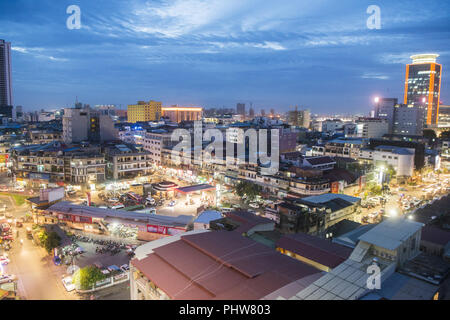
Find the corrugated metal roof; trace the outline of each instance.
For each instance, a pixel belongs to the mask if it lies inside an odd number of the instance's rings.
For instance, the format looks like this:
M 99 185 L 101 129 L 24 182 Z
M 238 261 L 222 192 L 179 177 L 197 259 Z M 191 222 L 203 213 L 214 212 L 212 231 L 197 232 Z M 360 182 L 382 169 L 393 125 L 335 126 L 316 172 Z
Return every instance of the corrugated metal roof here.
M 402 242 L 412 236 L 412 235 L 423 227 L 424 224 L 402 218 L 391 218 L 386 220 L 385 220 L 370 230 L 359 237 L 358 239 L 374 245 L 391 250 L 394 250 L 401 245 Z
M 280 288 L 294 281 L 319 273 L 315 268 L 279 253 L 248 238 L 243 237 L 234 232 L 218 231 L 216 232 L 206 232 L 184 235 L 177 240 L 165 245 L 153 248 L 148 256 L 142 259 L 133 259 L 131 263 L 173 299 L 223 299 L 227 300 L 244 299 L 259 299 Z M 304 283 L 302 288 L 310 284 L 312 280 Z
M 276 246 L 288 250 L 308 259 L 329 267 L 333 268 L 339 265 L 349 257 L 352 251 L 352 249 L 334 243 L 329 240 L 324 239 L 301 233 L 284 236 L 277 241 Z

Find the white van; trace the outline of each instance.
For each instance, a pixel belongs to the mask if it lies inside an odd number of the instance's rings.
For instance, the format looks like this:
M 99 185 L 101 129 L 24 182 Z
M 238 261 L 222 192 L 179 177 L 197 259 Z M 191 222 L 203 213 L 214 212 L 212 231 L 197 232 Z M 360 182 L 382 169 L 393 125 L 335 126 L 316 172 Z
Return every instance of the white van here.
M 112 206 L 111 209 L 117 210 L 118 209 L 122 209 L 126 207 L 122 204 L 120 204 L 118 205 Z

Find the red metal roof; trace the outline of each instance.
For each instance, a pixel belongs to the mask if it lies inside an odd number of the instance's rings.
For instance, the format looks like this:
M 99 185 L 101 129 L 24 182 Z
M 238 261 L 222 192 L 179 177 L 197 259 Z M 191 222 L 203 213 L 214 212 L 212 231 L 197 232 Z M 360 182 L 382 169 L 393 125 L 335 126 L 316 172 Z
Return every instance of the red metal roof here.
M 273 220 L 259 216 L 247 211 L 235 211 L 231 212 L 225 213 L 225 216 L 230 219 L 240 223 L 240 225 L 235 231 L 241 234 L 248 231 L 249 230 L 257 225 L 263 224 L 274 223 Z
M 290 251 L 308 259 L 329 267 L 333 268 L 339 265 L 349 257 L 352 251 L 350 248 L 334 243 L 329 240 L 323 239 L 302 233 L 287 235 L 282 237 L 277 241 L 276 246 Z
M 236 232 L 218 231 L 182 236 L 179 240 L 155 249 L 149 256 L 141 260 L 133 259 L 131 263 L 173 299 L 200 299 L 259 299 L 276 290 L 294 281 L 319 272 L 315 268 L 277 252 L 251 239 L 243 237 Z

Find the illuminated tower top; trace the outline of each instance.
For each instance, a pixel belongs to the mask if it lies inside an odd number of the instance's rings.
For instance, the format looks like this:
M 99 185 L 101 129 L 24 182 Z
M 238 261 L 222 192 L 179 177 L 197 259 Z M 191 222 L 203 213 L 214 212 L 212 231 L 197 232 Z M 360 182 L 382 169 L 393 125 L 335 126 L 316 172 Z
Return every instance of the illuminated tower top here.
M 436 60 L 439 56 L 439 54 L 418 54 L 416 55 L 412 55 L 410 58 L 414 61 L 411 63 L 415 64 L 432 63 L 436 63 Z

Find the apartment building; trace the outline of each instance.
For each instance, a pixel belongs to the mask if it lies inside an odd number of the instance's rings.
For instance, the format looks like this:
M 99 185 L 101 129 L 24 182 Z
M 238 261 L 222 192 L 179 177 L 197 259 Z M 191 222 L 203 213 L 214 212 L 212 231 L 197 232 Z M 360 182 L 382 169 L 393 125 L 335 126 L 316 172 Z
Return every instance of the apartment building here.
M 85 185 L 104 181 L 106 164 L 104 156 L 100 152 L 99 148 L 89 148 L 75 147 L 67 149 L 57 142 L 47 144 L 31 145 L 12 148 L 11 153 L 11 159 L 13 163 L 12 170 L 17 182 L 36 188 L 43 186 L 48 187 L 55 184 L 58 185 L 70 184 Z
M 356 122 L 356 134 L 358 138 L 382 138 L 384 134 L 389 134 L 389 124 L 388 120 L 384 119 L 376 118 L 359 118 Z
M 115 180 L 127 178 L 133 178 L 142 175 L 148 175 L 152 170 L 152 161 L 150 152 L 136 148 L 135 146 L 122 144 L 116 145 L 109 145 L 104 148 L 105 156 L 108 163 L 107 168 L 107 177 Z
M 56 141 L 61 141 L 63 140 L 63 136 L 62 132 L 58 131 L 42 130 L 44 131 L 37 130 L 33 130 L 29 132 L 29 136 L 31 141 L 31 144 L 45 144 L 50 143 Z
M 138 101 L 137 105 L 128 105 L 127 114 L 127 118 L 129 123 L 144 122 L 155 121 L 159 121 L 162 115 L 162 103 L 152 100 L 148 102 L 142 101 Z
M 345 157 L 346 158 L 359 159 L 360 149 L 365 146 L 366 142 L 362 139 L 356 139 L 348 138 L 346 139 L 335 139 L 327 142 L 323 145 L 312 146 L 312 155 L 315 156 Z
M 164 146 L 168 146 L 173 144 L 171 138 L 172 132 L 162 129 L 157 129 L 153 130 L 148 130 L 145 134 L 144 132 L 143 143 L 144 150 L 149 151 L 152 163 L 158 166 L 162 165 L 162 150 Z
M 406 177 L 412 176 L 414 168 L 414 162 L 415 150 L 412 148 L 404 148 L 393 146 L 381 145 L 371 149 L 362 149 L 359 156 L 361 160 L 370 161 L 377 167 L 381 168 L 384 167 L 391 166 L 395 169 L 397 177 L 408 176 Z
M 100 142 L 113 141 L 118 139 L 118 133 L 114 126 L 112 118 L 108 115 L 104 115 L 98 110 L 94 110 L 88 107 L 84 108 L 68 108 L 64 109 L 64 115 L 62 120 L 63 124 L 63 141 L 68 144 L 73 143 L 77 143 L 85 141 L 100 143 Z

